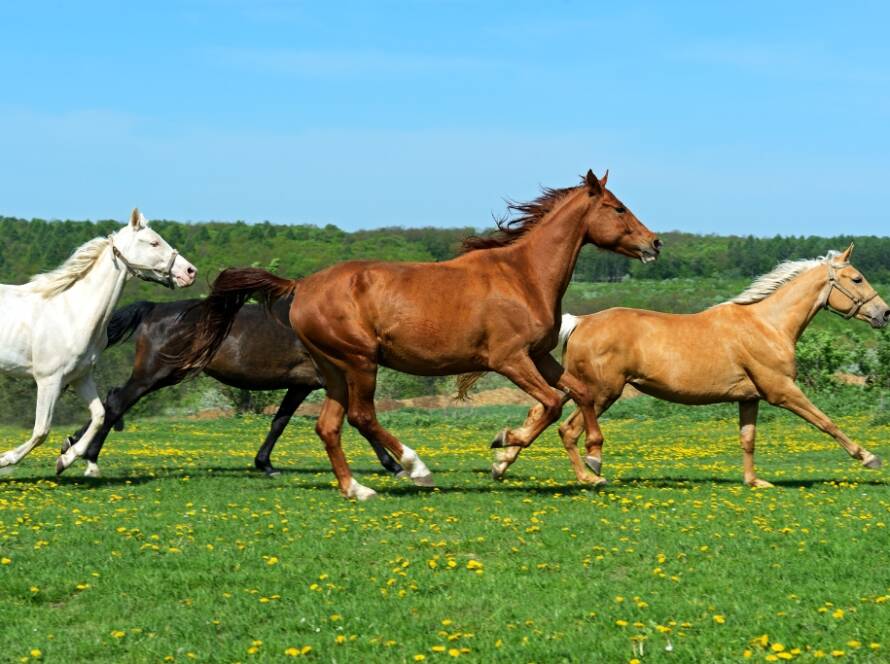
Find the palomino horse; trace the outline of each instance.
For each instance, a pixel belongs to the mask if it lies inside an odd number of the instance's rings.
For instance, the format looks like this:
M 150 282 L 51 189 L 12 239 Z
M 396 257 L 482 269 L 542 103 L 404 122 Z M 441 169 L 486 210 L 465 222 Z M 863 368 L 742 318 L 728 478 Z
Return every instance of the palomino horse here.
M 127 280 L 134 275 L 145 280 L 158 282 L 171 288 L 191 286 L 197 275 L 195 267 L 177 252 L 157 233 L 148 227 L 148 223 L 138 210 L 134 210 L 129 223 L 112 235 L 91 240 L 77 249 L 65 263 L 53 271 L 33 277 L 31 281 L 23 285 L 0 285 L 0 370 L 33 377 L 38 386 L 35 424 L 31 438 L 20 446 L 0 456 L 0 468 L 16 464 L 36 447 L 44 442 L 49 432 L 55 405 L 63 389 L 70 384 L 89 407 L 91 422 L 82 439 L 58 460 L 56 468 L 59 473 L 84 453 L 92 437 L 103 423 L 104 409 L 93 380 L 93 367 L 106 344 L 106 327 Z
M 260 305 L 246 305 L 238 312 L 230 333 L 204 370 L 206 374 L 226 385 L 249 390 L 287 390 L 264 442 L 255 457 L 255 467 L 269 475 L 278 474 L 270 460 L 272 450 L 297 408 L 311 392 L 324 386 L 317 369 L 288 322 L 291 300 L 287 298 L 277 301 L 270 312 Z M 90 443 L 84 455 L 87 465 L 85 476 L 99 476 L 98 457 L 111 428 L 123 428 L 123 415 L 146 395 L 159 389 L 177 384 L 192 374 L 172 359 L 189 343 L 195 322 L 201 314 L 200 300 L 184 300 L 169 303 L 137 302 L 115 311 L 108 325 L 108 347 L 122 342 L 135 332 L 135 358 L 132 373 L 124 385 L 110 390 L 104 402 L 106 413 L 104 422 Z M 380 444 L 370 440 L 383 468 L 397 476 L 404 472 Z M 81 438 L 89 427 L 89 422 L 63 444 L 62 453 Z
M 695 314 L 681 315 L 615 307 L 587 317 L 564 316 L 561 337 L 568 338 L 564 360 L 566 369 L 585 382 L 591 391 L 597 416 L 606 411 L 629 383 L 643 392 L 662 399 L 685 404 L 739 402 L 740 440 L 743 451 L 744 482 L 751 487 L 772 486 L 756 476 L 754 465 L 755 427 L 760 400 L 785 408 L 833 437 L 848 453 L 868 468 L 880 468 L 880 458 L 852 441 L 806 397 L 796 383 L 795 344 L 814 316 L 823 308 L 848 318 L 863 320 L 875 328 L 885 327 L 890 319 L 890 309 L 851 262 L 852 244 L 844 253 L 832 252 L 825 258 L 781 263 L 775 270 L 757 279 L 746 291 L 730 301 Z M 578 457 L 576 443 L 585 423 L 577 410 L 559 429 L 566 451 Z M 598 475 L 601 468 L 603 438 L 588 438 L 586 464 Z
M 466 239 L 462 256 L 439 263 L 399 263 L 359 260 L 335 265 L 300 281 L 286 280 L 259 269 L 229 269 L 220 274 L 207 301 L 210 310 L 196 332 L 190 363 L 205 363 L 224 337 L 235 310 L 252 292 L 275 298 L 295 293 L 290 322 L 324 374 L 327 397 L 317 423 L 317 433 L 324 442 L 343 496 L 367 499 L 375 493 L 353 479 L 340 443 L 343 416 L 368 438 L 378 440 L 394 455 L 417 484 L 432 485 L 431 473 L 416 453 L 380 425 L 373 406 L 378 365 L 418 375 L 445 375 L 488 370 L 499 372 L 544 405 L 542 417 L 525 427 L 505 432 L 503 445 L 525 446 L 561 414 L 563 388 L 581 403 L 589 401 L 584 385 L 565 371 L 549 354 L 556 344 L 561 301 L 583 244 L 589 243 L 645 262 L 656 258 L 661 243 L 618 199 L 589 171 L 580 186 L 546 191 L 533 203 L 511 206 L 522 215 L 509 222 L 500 222 L 498 236 Z M 589 430 L 598 430 L 592 408 L 587 408 Z

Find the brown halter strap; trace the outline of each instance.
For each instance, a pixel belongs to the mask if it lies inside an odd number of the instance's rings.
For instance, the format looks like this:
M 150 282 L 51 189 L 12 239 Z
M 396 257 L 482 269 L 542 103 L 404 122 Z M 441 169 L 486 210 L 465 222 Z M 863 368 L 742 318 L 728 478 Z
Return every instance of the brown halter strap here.
M 178 251 L 174 249 L 167 265 L 160 277 L 158 270 L 149 266 L 136 264 L 129 261 L 117 247 L 114 242 L 114 234 L 110 234 L 108 238 L 110 242 L 114 258 L 123 264 L 128 273 L 143 280 L 158 283 L 171 289 L 175 289 L 175 280 L 172 273 L 173 265 L 178 255 Z
M 839 283 L 836 272 L 837 267 L 846 267 L 850 263 L 845 263 L 838 265 L 829 262 L 828 267 L 828 288 L 823 307 L 827 310 L 842 316 L 847 320 L 855 316 L 863 306 L 872 300 L 879 294 L 874 289 L 868 298 L 861 298 Z M 836 308 L 829 304 L 830 297 L 833 289 L 835 289 L 851 300 L 853 306 L 849 311 L 845 312 Z

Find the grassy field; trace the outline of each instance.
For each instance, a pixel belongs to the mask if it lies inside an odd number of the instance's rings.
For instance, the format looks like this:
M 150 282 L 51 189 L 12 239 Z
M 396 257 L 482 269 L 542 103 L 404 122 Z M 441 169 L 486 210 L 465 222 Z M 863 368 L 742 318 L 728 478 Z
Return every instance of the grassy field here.
M 261 417 L 211 421 L 135 421 L 108 442 L 101 480 L 83 480 L 77 465 L 59 480 L 51 473 L 59 434 L 0 482 L 0 652 L 2 661 L 92 662 L 289 661 L 290 656 L 325 662 L 503 661 L 508 662 L 722 662 L 804 660 L 887 661 L 890 656 L 890 492 L 885 471 L 860 470 L 831 440 L 791 417 L 773 417 L 760 428 L 758 461 L 761 475 L 779 485 L 775 490 L 750 490 L 742 486 L 735 422 L 728 407 L 725 418 L 695 419 L 674 411 L 662 419 L 614 418 L 605 422 L 607 489 L 595 493 L 577 485 L 553 430 L 516 464 L 508 481 L 495 485 L 489 478 L 487 440 L 504 422 L 519 423 L 523 411 L 504 407 L 446 412 L 398 412 L 386 420 L 432 466 L 440 487 L 426 491 L 377 473 L 373 457 L 350 432 L 346 447 L 360 480 L 382 493 L 378 500 L 360 504 L 340 499 L 309 419 L 299 418 L 285 434 L 274 459 L 286 472 L 270 480 L 247 469 L 269 420 Z M 838 419 L 854 439 L 887 457 L 889 428 L 861 416 Z M 25 430 L 0 427 L 3 448 L 21 442 Z

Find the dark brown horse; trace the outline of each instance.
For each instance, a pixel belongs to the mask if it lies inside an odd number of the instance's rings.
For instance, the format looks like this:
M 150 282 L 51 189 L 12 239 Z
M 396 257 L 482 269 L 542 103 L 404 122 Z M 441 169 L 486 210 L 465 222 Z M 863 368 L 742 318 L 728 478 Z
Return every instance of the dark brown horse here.
M 258 305 L 247 305 L 238 312 L 229 334 L 203 372 L 226 385 L 249 390 L 287 390 L 265 440 L 255 457 L 255 467 L 270 475 L 277 474 L 270 460 L 271 452 L 295 411 L 311 392 L 322 387 L 323 383 L 313 362 L 288 322 L 290 299 L 284 299 L 274 304 L 270 312 Z M 110 390 L 105 400 L 106 415 L 103 424 L 90 443 L 84 456 L 87 462 L 85 476 L 99 476 L 98 457 L 111 428 L 123 428 L 123 415 L 147 394 L 177 384 L 189 377 L 190 372 L 171 360 L 190 339 L 195 322 L 201 315 L 200 300 L 184 300 L 169 303 L 137 302 L 115 311 L 108 325 L 108 347 L 120 343 L 135 333 L 136 353 L 132 373 L 124 385 Z M 383 467 L 394 475 L 403 470 L 377 442 L 370 441 Z M 63 443 L 62 453 L 79 440 L 88 424 Z
M 296 294 L 289 319 L 324 376 L 327 396 L 317 426 L 344 496 L 366 499 L 375 493 L 354 480 L 339 441 L 344 417 L 365 436 L 378 440 L 394 455 L 417 484 L 432 484 L 431 473 L 418 456 L 379 424 L 373 405 L 378 365 L 417 375 L 444 375 L 493 370 L 505 376 L 542 404 L 541 416 L 499 436 L 495 445 L 525 447 L 560 415 L 563 389 L 582 405 L 590 404 L 589 390 L 565 370 L 549 355 L 557 341 L 561 302 L 582 246 L 589 243 L 645 262 L 657 258 L 661 242 L 604 185 L 589 171 L 580 186 L 547 190 L 533 203 L 510 206 L 520 216 L 499 224 L 499 234 L 466 240 L 463 255 L 441 263 L 404 263 L 357 261 L 338 264 L 299 281 L 286 280 L 259 269 L 228 269 L 218 276 L 208 303 L 210 314 L 198 325 L 191 354 L 183 359 L 200 367 L 224 337 L 236 309 L 253 293 L 272 298 Z M 593 407 L 584 409 L 588 431 L 599 432 Z

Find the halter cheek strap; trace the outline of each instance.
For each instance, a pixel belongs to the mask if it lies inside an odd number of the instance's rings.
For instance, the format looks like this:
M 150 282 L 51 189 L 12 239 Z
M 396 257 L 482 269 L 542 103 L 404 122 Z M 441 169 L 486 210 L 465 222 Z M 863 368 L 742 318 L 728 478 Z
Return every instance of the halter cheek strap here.
M 846 267 L 850 263 L 846 263 L 839 265 L 828 263 L 828 286 L 823 308 L 839 315 L 846 319 L 853 318 L 860 310 L 863 306 L 878 296 L 878 292 L 873 290 L 871 295 L 866 298 L 862 298 L 852 292 L 841 284 L 838 280 L 836 270 L 837 267 Z M 845 312 L 834 307 L 829 303 L 831 294 L 835 289 L 851 300 L 852 306 L 850 310 Z
M 129 261 L 117 247 L 114 242 L 114 235 L 112 234 L 108 236 L 110 242 L 115 262 L 118 260 L 123 264 L 128 273 L 143 280 L 158 283 L 171 289 L 175 289 L 175 280 L 172 272 L 173 266 L 178 255 L 178 251 L 174 249 L 165 270 L 159 274 L 158 270 L 149 266 L 136 264 Z

